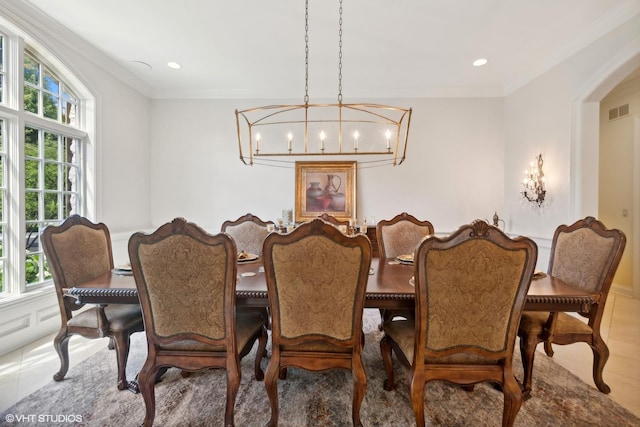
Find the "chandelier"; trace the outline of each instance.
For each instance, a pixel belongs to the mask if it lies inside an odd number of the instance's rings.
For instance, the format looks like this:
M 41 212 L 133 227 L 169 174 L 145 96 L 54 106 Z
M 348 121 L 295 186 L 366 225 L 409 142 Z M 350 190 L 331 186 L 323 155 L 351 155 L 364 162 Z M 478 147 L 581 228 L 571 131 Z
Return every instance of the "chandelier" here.
M 246 165 L 262 164 L 273 166 L 284 166 L 288 163 L 294 163 L 298 156 L 339 156 L 343 159 L 348 159 L 358 156 L 361 164 L 372 166 L 387 165 L 399 165 L 405 160 L 412 109 L 386 105 L 362 103 L 352 104 L 342 102 L 342 0 L 339 5 L 338 103 L 334 104 L 309 104 L 309 42 L 308 32 L 309 13 L 308 0 L 305 3 L 305 92 L 303 104 L 281 105 L 271 105 L 235 111 L 240 159 Z
M 530 165 L 530 169 L 525 171 L 525 177 L 522 183 L 523 188 L 521 194 L 528 201 L 537 204 L 538 207 L 542 207 L 545 201 L 545 196 L 546 194 L 544 173 L 542 169 L 543 163 L 542 155 L 539 154 Z

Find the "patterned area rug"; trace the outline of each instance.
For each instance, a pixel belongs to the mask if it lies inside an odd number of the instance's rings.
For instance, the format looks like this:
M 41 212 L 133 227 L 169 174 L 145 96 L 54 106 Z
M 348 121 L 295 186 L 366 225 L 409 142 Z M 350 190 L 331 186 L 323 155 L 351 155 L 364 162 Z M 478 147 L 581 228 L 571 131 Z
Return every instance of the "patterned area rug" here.
M 115 355 L 105 348 L 70 371 L 64 381 L 51 383 L 21 401 L 0 415 L 0 426 L 37 426 L 138 426 L 144 420 L 144 403 L 141 395 L 135 395 L 127 391 L 118 391 L 115 385 L 116 370 Z M 536 359 L 532 398 L 524 403 L 516 419 L 515 426 L 640 426 L 639 418 L 540 353 Z M 352 380 L 349 371 L 337 370 L 315 373 L 289 368 L 287 379 L 278 381 L 281 426 L 351 426 Z M 223 370 L 208 370 L 195 373 L 183 379 L 177 369 L 170 369 L 156 386 L 157 407 L 155 426 L 223 426 L 225 395 L 225 376 Z M 383 391 L 384 370 L 379 350 L 378 311 L 366 309 L 365 314 L 366 341 L 364 358 L 368 379 L 367 390 L 360 415 L 365 426 L 410 426 L 415 424 L 408 396 L 407 370 L 395 363 L 396 384 L 394 391 Z M 478 384 L 473 392 L 466 392 L 458 387 L 439 382 L 430 382 L 426 389 L 425 410 L 428 425 L 447 426 L 501 426 L 503 395 L 488 384 Z M 242 360 L 242 381 L 236 402 L 235 419 L 237 426 L 264 426 L 269 418 L 270 410 L 264 384 L 253 379 L 253 353 Z M 128 369 L 130 379 L 142 367 L 146 353 L 145 334 L 134 334 Z M 7 415 L 50 415 L 49 422 L 40 422 L 34 417 L 29 422 L 7 423 Z M 519 379 L 522 371 L 518 352 L 516 352 L 515 369 Z M 265 371 L 269 358 L 262 360 Z

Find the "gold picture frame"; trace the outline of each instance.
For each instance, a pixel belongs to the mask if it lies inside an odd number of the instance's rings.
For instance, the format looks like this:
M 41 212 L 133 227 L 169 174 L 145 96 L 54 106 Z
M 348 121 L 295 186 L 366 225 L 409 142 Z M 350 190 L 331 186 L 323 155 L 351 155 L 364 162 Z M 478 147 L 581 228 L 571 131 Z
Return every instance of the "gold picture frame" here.
M 306 162 L 296 162 L 296 186 L 295 209 L 295 222 L 302 222 L 310 220 L 326 213 L 335 217 L 340 220 L 347 220 L 356 217 L 356 161 Z

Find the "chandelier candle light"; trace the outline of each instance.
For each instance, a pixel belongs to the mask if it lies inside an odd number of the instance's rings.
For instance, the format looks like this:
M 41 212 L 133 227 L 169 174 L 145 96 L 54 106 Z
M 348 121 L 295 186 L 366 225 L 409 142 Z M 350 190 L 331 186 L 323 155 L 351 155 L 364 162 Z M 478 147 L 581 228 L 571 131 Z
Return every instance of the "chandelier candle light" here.
M 543 163 L 542 154 L 535 157 L 535 161 L 530 163 L 530 169 L 525 171 L 525 177 L 522 183 L 523 187 L 521 194 L 528 202 L 536 203 L 540 208 L 544 204 L 546 192 L 545 187 L 545 180 L 544 173 L 542 169 Z
M 338 104 L 309 104 L 309 40 L 308 33 L 309 13 L 308 0 L 305 4 L 305 92 L 303 104 L 281 105 L 271 105 L 235 111 L 240 159 L 246 165 L 260 164 L 274 166 L 281 166 L 285 163 L 295 163 L 295 156 L 342 156 L 345 160 L 358 156 L 368 156 L 361 159 L 360 163 L 368 163 L 373 166 L 389 164 L 398 165 L 405 160 L 412 109 L 378 104 L 348 104 L 342 102 L 342 0 L 339 7 Z M 353 146 L 343 140 L 343 135 L 353 135 Z

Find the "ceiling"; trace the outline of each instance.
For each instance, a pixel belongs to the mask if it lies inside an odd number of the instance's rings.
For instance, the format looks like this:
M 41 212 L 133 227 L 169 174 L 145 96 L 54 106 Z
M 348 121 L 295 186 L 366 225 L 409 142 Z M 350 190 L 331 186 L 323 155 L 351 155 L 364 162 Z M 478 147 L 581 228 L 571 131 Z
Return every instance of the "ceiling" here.
M 504 96 L 640 12 L 639 0 L 343 0 L 342 94 L 345 102 L 367 98 L 454 96 Z M 172 0 L 27 0 L 47 15 L 102 51 L 121 65 L 121 72 L 135 74 L 141 91 L 155 98 L 180 97 L 242 98 L 290 98 L 303 100 L 305 92 L 305 2 L 301 0 L 186 0 L 179 2 Z M 312 103 L 317 98 L 338 99 L 338 0 L 309 0 L 309 95 Z M 474 68 L 471 62 L 480 57 L 488 58 L 488 64 Z M 169 60 L 181 63 L 182 69 L 176 70 L 166 67 Z

